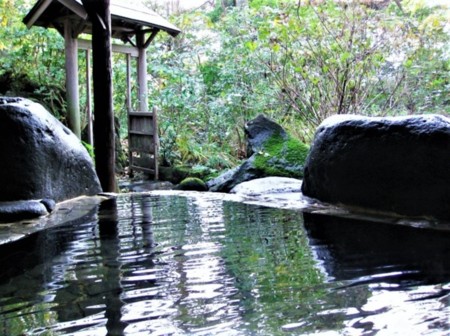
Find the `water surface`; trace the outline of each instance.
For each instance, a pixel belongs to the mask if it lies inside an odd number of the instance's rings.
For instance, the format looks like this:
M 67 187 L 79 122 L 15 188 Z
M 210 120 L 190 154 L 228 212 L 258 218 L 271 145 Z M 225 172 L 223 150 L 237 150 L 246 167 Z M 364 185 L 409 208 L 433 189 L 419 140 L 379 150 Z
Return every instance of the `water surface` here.
M 447 335 L 450 328 L 450 232 L 317 215 L 225 201 L 207 196 L 186 197 L 128 194 L 106 202 L 84 224 L 62 226 L 34 234 L 26 239 L 0 247 L 0 335 L 287 335 L 321 334 L 326 335 Z

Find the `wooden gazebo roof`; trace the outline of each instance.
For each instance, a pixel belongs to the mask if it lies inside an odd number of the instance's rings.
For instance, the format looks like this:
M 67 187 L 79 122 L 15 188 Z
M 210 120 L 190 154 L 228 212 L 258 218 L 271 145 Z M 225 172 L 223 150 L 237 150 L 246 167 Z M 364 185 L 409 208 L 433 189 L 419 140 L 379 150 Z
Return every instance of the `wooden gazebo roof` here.
M 126 40 L 138 32 L 146 29 L 156 31 L 164 31 L 173 36 L 180 34 L 180 29 L 169 22 L 153 11 L 144 6 L 116 0 L 111 0 L 110 11 L 111 11 L 112 37 Z M 91 34 L 91 24 L 88 20 L 88 16 L 82 4 L 81 0 L 39 0 L 33 7 L 26 16 L 23 21 L 29 29 L 32 25 L 48 28 L 56 28 L 63 36 L 64 28 L 64 21 L 69 18 L 74 21 L 77 28 L 77 34 L 84 33 Z

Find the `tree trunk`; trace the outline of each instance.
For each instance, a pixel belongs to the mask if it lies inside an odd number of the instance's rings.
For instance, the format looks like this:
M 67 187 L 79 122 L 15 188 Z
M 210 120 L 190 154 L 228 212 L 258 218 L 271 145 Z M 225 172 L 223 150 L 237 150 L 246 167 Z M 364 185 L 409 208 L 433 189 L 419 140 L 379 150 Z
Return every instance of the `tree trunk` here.
M 115 169 L 115 143 L 114 118 L 112 92 L 112 64 L 111 57 L 112 53 L 111 42 L 111 27 L 110 0 L 81 0 L 84 6 L 92 23 L 93 74 L 94 102 L 94 149 L 96 169 L 103 191 L 108 192 L 116 192 Z

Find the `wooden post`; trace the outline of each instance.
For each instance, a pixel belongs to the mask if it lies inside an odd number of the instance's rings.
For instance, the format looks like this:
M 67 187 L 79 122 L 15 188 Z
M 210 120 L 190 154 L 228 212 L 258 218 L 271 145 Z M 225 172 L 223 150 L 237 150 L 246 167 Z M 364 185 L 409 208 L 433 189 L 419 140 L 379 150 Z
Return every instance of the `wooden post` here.
M 67 112 L 69 129 L 79 138 L 81 138 L 80 115 L 79 101 L 78 80 L 78 46 L 76 36 L 74 36 L 72 26 L 70 20 L 66 18 L 64 25 L 65 51 L 66 84 Z
M 112 66 L 111 27 L 110 0 L 82 0 L 84 6 L 89 16 L 92 23 L 93 74 L 94 98 L 94 149 L 97 174 L 104 192 L 116 192 L 115 169 L 115 140 L 114 119 L 112 93 Z
M 132 110 L 132 99 L 131 78 L 131 54 L 126 54 L 127 77 L 127 121 L 128 139 L 128 143 L 130 143 L 130 134 L 129 132 L 131 128 L 130 119 L 130 115 L 129 115 Z M 129 167 L 129 171 L 128 173 L 130 177 L 133 176 L 132 161 L 132 153 L 129 149 L 128 151 Z
M 90 61 L 91 56 L 90 49 L 86 49 L 85 51 L 86 55 L 86 91 L 87 113 L 87 126 L 88 142 L 92 147 L 94 143 L 93 138 L 93 119 L 92 110 L 91 89 L 92 91 L 91 84 L 91 59 Z
M 126 55 L 127 83 L 127 111 L 128 113 L 131 112 L 132 108 L 132 99 L 131 80 L 131 54 L 127 53 Z
M 136 34 L 136 40 L 139 54 L 138 59 L 138 70 L 137 74 L 138 80 L 138 91 L 139 107 L 140 111 L 148 111 L 148 100 L 147 77 L 147 64 L 145 42 L 145 33 L 141 31 Z
M 159 165 L 158 161 L 159 155 L 159 136 L 158 127 L 157 114 L 158 110 L 156 106 L 154 106 L 153 109 L 153 136 L 154 142 L 153 140 L 154 146 L 154 179 L 155 181 L 159 180 Z

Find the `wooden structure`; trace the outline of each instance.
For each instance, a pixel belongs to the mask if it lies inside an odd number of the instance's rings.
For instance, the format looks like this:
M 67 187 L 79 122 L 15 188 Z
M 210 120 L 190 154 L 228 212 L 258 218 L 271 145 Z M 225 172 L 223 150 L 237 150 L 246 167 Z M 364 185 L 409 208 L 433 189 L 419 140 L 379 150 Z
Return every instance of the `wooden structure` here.
M 23 20 L 27 27 L 38 26 L 48 28 L 54 28 L 65 38 L 66 80 L 67 102 L 69 128 L 80 138 L 81 134 L 79 98 L 78 67 L 78 49 L 87 49 L 87 56 L 92 46 L 90 41 L 78 40 L 80 34 L 92 34 L 93 25 L 81 0 L 38 0 Z M 122 44 L 112 45 L 112 52 L 121 52 L 127 54 L 128 68 L 129 70 L 132 57 L 136 57 L 138 66 L 137 73 L 139 109 L 143 114 L 148 113 L 147 69 L 146 50 L 159 31 L 164 31 L 175 37 L 180 33 L 179 29 L 157 14 L 144 6 L 117 0 L 111 0 L 110 8 L 111 24 L 111 37 L 122 40 Z M 127 97 L 129 113 L 137 113 L 131 111 L 131 96 L 130 71 L 128 71 L 128 82 Z M 89 130 L 92 130 L 92 118 L 88 115 Z M 153 138 L 152 142 L 156 147 L 157 143 Z M 88 112 L 92 110 L 88 104 Z M 152 131 L 156 136 L 158 132 Z M 92 140 L 92 134 L 88 137 Z M 158 150 L 153 150 L 156 154 Z
M 129 112 L 128 128 L 129 158 L 129 162 L 130 174 L 134 170 L 142 171 L 153 175 L 156 181 L 159 175 L 157 162 L 159 146 L 157 116 L 157 110 L 155 106 L 152 112 Z

